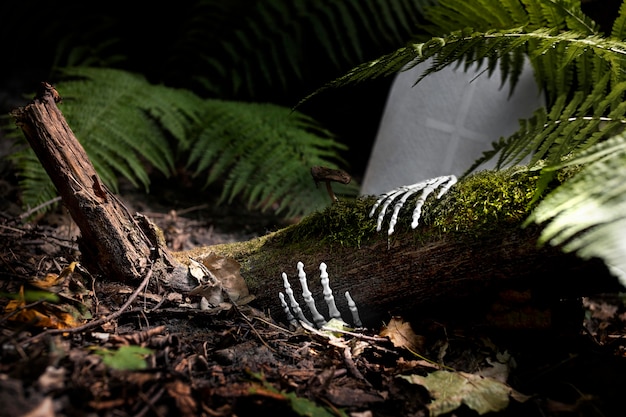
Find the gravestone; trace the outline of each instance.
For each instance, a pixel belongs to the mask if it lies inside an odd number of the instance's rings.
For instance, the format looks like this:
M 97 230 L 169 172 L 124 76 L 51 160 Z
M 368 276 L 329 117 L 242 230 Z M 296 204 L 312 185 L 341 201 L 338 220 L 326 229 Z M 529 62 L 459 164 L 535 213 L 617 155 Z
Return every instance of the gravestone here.
M 361 195 L 378 195 L 401 186 L 444 175 L 461 175 L 487 150 L 491 149 L 491 144 L 503 136 L 509 136 L 519 129 L 519 119 L 530 117 L 535 110 L 544 105 L 543 96 L 538 88 L 530 64 L 526 65 L 512 96 L 508 82 L 502 86 L 499 70 L 494 71 L 491 76 L 475 64 L 466 71 L 463 67 L 449 66 L 438 72 L 429 75 L 414 86 L 415 82 L 430 65 L 429 60 L 409 70 L 398 74 L 391 88 L 362 184 Z M 493 168 L 493 161 L 482 165 L 479 169 Z

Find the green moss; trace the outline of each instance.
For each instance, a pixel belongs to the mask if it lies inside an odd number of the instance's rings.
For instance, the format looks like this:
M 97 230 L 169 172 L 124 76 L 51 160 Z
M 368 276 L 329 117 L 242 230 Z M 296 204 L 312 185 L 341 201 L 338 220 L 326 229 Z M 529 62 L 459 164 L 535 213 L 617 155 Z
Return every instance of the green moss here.
M 533 201 L 539 176 L 537 172 L 528 172 L 518 167 L 500 171 L 483 171 L 467 177 L 455 185 L 438 201 L 433 193 L 428 197 L 422 211 L 420 225 L 416 231 L 411 230 L 412 214 L 419 193 L 408 199 L 399 214 L 394 236 L 403 235 L 407 232 L 412 232 L 414 240 L 427 241 L 444 233 L 468 233 L 475 235 L 486 233 L 507 225 L 518 227 L 526 219 L 534 205 Z M 281 231 L 274 238 L 283 243 L 295 244 L 314 240 L 326 244 L 338 244 L 344 247 L 359 247 L 365 243 L 371 243 L 372 239 L 386 239 L 386 231 L 393 206 L 389 207 L 383 223 L 383 231 L 375 232 L 378 211 L 372 219 L 368 215 L 375 201 L 374 197 L 363 197 L 349 201 L 341 201 L 322 211 L 310 215 L 297 224 Z
M 391 244 L 398 240 L 408 243 L 414 242 L 420 244 L 439 239 L 444 235 L 460 235 L 465 238 L 477 238 L 507 227 L 518 228 L 528 216 L 534 206 L 533 200 L 539 175 L 535 173 L 513 168 L 501 171 L 485 171 L 466 177 L 449 190 L 439 201 L 435 197 L 435 193 L 428 197 L 422 211 L 423 215 L 416 230 L 411 229 L 412 213 L 419 194 L 409 198 L 400 212 L 394 234 L 389 238 L 386 232 L 393 205 L 388 209 L 381 233 L 376 231 L 377 214 L 370 219 L 369 214 L 376 199 L 372 197 L 362 197 L 352 200 L 341 200 L 327 208 L 309 215 L 296 224 L 260 238 L 245 242 L 221 245 L 198 249 L 203 251 L 212 250 L 220 254 L 233 257 L 243 264 L 250 263 L 256 266 L 263 265 L 272 257 L 305 258 L 337 250 L 356 249 L 378 243 Z
M 304 242 L 314 240 L 327 244 L 337 244 L 348 247 L 360 247 L 363 242 L 368 240 L 376 234 L 376 218 L 369 218 L 369 212 L 376 199 L 369 197 L 364 197 L 353 200 L 340 200 L 323 210 L 306 217 L 299 224 L 287 227 L 273 238 L 279 239 L 284 243 Z
M 533 199 L 535 195 L 539 174 L 535 172 L 529 172 L 515 167 L 504 171 L 483 171 L 465 178 L 449 191 L 433 209 L 426 212 L 424 221 L 444 233 L 455 232 L 464 232 L 481 233 L 494 230 L 508 224 L 513 225 L 519 225 L 525 220 L 534 206 Z

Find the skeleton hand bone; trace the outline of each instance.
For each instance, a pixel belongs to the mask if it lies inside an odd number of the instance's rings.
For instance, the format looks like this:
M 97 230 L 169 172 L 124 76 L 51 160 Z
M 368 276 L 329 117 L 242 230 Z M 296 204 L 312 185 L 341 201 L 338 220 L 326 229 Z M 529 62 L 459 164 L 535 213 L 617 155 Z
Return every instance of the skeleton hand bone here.
M 422 207 L 429 195 L 438 188 L 442 187 L 436 197 L 439 198 L 444 194 L 457 182 L 457 177 L 452 175 L 433 178 L 421 182 L 396 188 L 382 195 L 375 203 L 370 212 L 369 216 L 372 217 L 380 205 L 382 204 L 377 220 L 377 231 L 380 231 L 389 205 L 395 201 L 398 197 L 403 196 L 395 203 L 393 212 L 389 222 L 388 235 L 392 234 L 396 225 L 399 212 L 409 197 L 418 192 L 423 191 L 416 202 L 412 217 L 412 222 L 411 226 L 414 230 L 417 227 L 421 214 Z
M 298 320 L 310 326 L 314 326 L 304 315 L 302 309 L 294 297 L 294 293 L 288 280 L 287 274 L 283 272 L 282 275 L 284 288 L 290 303 L 288 305 L 283 292 L 279 293 L 281 305 L 290 323 L 296 327 L 298 324 Z M 322 328 L 327 322 L 326 318 L 320 314 L 316 307 L 312 294 L 308 288 L 306 273 L 304 271 L 304 266 L 302 262 L 298 262 L 297 267 L 299 280 L 301 285 L 303 298 L 312 316 L 313 320 L 318 328 Z M 336 306 L 333 294 L 329 285 L 329 281 L 326 264 L 322 262 L 319 267 L 320 271 L 320 279 L 323 289 L 324 299 L 328 307 L 330 318 L 341 319 L 341 315 Z M 353 322 L 356 327 L 362 326 L 355 303 L 347 290 L 345 296 L 352 315 Z

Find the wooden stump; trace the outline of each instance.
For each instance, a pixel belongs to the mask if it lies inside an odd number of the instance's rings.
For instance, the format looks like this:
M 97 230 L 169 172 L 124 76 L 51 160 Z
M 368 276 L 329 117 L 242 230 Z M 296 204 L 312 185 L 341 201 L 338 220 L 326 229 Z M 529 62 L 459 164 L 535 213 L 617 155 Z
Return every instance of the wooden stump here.
M 90 160 L 56 105 L 61 100 L 55 89 L 49 83 L 42 83 L 41 88 L 32 102 L 25 107 L 14 110 L 12 114 L 61 196 L 65 205 L 81 231 L 80 248 L 85 266 L 111 279 L 131 282 L 139 280 L 146 274 L 148 268 L 153 268 L 153 276 L 169 281 L 170 276 L 177 268 L 184 269 L 172 257 L 162 241 L 156 228 L 141 214 L 132 215 L 122 203 L 101 182 Z

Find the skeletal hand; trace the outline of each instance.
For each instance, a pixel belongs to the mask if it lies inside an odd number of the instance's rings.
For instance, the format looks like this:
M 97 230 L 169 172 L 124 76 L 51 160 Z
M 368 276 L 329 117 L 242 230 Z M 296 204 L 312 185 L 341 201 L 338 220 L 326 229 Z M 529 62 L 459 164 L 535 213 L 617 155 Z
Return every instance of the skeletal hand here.
M 432 178 L 415 184 L 403 186 L 392 190 L 382 195 L 375 203 L 369 215 L 371 218 L 382 203 L 382 207 L 378 215 L 377 222 L 377 231 L 380 231 L 389 205 L 395 201 L 398 197 L 403 196 L 395 203 L 388 229 L 388 235 L 391 235 L 397 222 L 398 213 L 410 196 L 418 192 L 422 191 L 422 193 L 416 202 L 412 217 L 412 222 L 411 226 L 413 229 L 417 227 L 421 214 L 422 207 L 429 195 L 439 187 L 442 187 L 436 197 L 439 198 L 449 190 L 458 180 L 455 175 Z
M 304 315 L 301 307 L 294 297 L 294 293 L 288 280 L 287 274 L 283 272 L 282 275 L 284 288 L 290 303 L 288 305 L 283 292 L 279 293 L 281 305 L 289 321 L 292 325 L 297 326 L 299 321 L 311 326 L 314 326 Z M 304 266 L 302 262 L 298 262 L 297 267 L 299 280 L 301 285 L 303 298 L 312 316 L 313 320 L 318 328 L 322 328 L 328 321 L 318 311 L 311 293 L 308 288 L 306 273 L 304 271 Z M 320 271 L 320 278 L 323 289 L 324 299 L 328 307 L 330 317 L 341 320 L 341 315 L 336 306 L 333 294 L 329 284 L 329 279 L 326 271 L 327 267 L 325 263 L 321 263 L 319 267 Z M 352 315 L 353 322 L 356 327 L 362 326 L 355 303 L 347 290 L 345 296 Z

